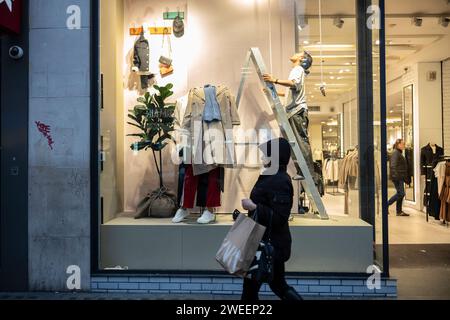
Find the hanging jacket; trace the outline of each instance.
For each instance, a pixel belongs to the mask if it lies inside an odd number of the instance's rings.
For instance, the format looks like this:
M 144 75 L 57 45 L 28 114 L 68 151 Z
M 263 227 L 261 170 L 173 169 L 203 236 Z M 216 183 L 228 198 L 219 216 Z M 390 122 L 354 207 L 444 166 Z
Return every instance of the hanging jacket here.
M 424 147 L 421 150 L 420 162 L 421 166 L 421 175 L 427 175 L 427 166 L 432 166 L 433 168 L 436 163 L 435 163 L 439 158 L 440 156 L 444 155 L 444 150 L 440 146 L 436 145 L 436 153 L 433 153 L 433 150 L 430 144 L 429 144 Z
M 228 88 L 224 86 L 218 86 L 216 89 L 216 98 L 220 108 L 220 113 L 221 121 L 206 122 L 202 120 L 205 109 L 206 100 L 204 88 L 195 88 L 190 90 L 186 112 L 183 122 L 182 128 L 187 137 L 187 142 L 188 154 L 187 161 L 193 164 L 194 175 L 198 175 L 209 172 L 218 166 L 227 167 L 233 167 L 236 162 L 235 150 L 233 132 L 233 126 L 240 125 L 240 119 L 238 113 L 235 99 Z
M 290 160 L 291 152 L 291 148 L 288 142 L 284 139 L 279 139 L 279 171 L 274 175 L 261 175 L 252 190 L 250 198 L 257 206 L 258 223 L 268 227 L 272 215 L 272 226 L 270 234 L 268 229 L 263 239 L 267 240 L 270 237 L 274 249 L 274 258 L 285 263 L 290 257 L 292 240 L 288 221 L 292 210 L 294 193 L 291 178 L 287 172 L 287 166 Z M 270 156 L 271 148 L 262 148 L 260 149 L 267 152 L 266 156 Z M 253 216 L 254 211 L 250 211 L 248 216 Z M 272 144 L 269 140 L 268 144 Z
M 133 70 L 137 72 L 137 71 L 144 72 L 149 72 L 150 64 L 150 54 L 149 43 L 148 41 L 142 33 L 139 38 L 137 40 L 134 45 L 133 62 Z

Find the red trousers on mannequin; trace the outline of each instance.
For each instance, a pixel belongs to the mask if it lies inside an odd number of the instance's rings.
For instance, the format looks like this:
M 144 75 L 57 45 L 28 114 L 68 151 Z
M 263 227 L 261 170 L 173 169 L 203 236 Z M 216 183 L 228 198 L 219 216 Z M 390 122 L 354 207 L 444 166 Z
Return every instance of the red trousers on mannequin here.
M 194 204 L 196 196 L 199 176 L 194 176 L 192 164 L 186 167 L 186 172 L 184 180 L 183 195 L 183 202 L 182 207 L 186 209 L 190 209 L 194 208 Z M 221 205 L 219 182 L 220 168 L 216 168 L 208 173 L 208 185 L 206 207 L 213 208 L 220 207 Z

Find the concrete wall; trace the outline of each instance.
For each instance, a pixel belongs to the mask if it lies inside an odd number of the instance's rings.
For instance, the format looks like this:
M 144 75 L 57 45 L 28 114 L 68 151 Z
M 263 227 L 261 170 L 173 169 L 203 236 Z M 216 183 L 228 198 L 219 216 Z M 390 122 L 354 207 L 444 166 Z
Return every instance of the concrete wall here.
M 30 67 L 29 128 L 29 272 L 30 290 L 65 290 L 67 277 L 66 270 L 69 265 L 78 265 L 81 269 L 82 288 L 88 289 L 90 278 L 90 145 L 90 31 L 89 27 L 90 0 L 32 0 L 30 4 Z M 81 7 L 82 26 L 81 30 L 68 30 L 66 26 L 67 15 L 66 10 L 71 5 L 77 5 Z M 52 151 L 49 147 L 47 141 L 37 129 L 35 120 L 50 125 L 54 143 Z

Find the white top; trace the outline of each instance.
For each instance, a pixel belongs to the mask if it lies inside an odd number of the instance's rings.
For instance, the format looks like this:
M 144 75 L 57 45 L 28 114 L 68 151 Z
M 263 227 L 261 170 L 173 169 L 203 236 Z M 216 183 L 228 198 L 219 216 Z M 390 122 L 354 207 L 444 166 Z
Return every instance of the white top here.
M 303 109 L 308 109 L 307 105 L 306 92 L 306 86 L 305 82 L 306 74 L 302 66 L 295 66 L 291 71 L 288 80 L 293 81 L 295 85 L 295 87 L 287 89 L 286 96 L 286 109 L 289 118 L 291 117 Z
M 445 179 L 446 167 L 446 163 L 444 160 L 443 162 L 439 162 L 434 169 L 435 175 L 438 181 L 438 196 L 440 196 L 444 183 Z

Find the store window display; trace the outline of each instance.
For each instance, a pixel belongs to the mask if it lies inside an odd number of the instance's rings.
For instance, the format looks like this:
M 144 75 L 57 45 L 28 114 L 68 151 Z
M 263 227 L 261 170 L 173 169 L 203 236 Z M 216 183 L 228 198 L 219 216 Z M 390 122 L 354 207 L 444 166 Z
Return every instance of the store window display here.
M 284 108 L 290 120 L 285 122 L 293 128 L 299 145 L 327 212 L 331 216 L 330 225 L 337 219 L 345 225 L 350 218 L 353 225 L 371 228 L 359 218 L 359 186 L 358 109 L 355 101 L 356 69 L 355 20 L 350 17 L 341 31 L 327 18 L 319 19 L 313 1 L 306 1 L 304 6 L 297 6 L 298 14 L 311 13 L 310 26 L 296 33 L 292 27 L 297 21 L 294 8 L 298 1 L 284 0 L 271 2 L 259 1 L 252 6 L 232 1 L 208 2 L 185 0 L 156 1 L 138 0 L 114 0 L 115 6 L 102 0 L 101 60 L 105 83 L 104 91 L 105 107 L 100 114 L 101 134 L 108 143 L 104 145 L 105 159 L 100 177 L 100 209 L 101 267 L 127 266 L 131 270 L 162 270 L 158 261 L 168 261 L 171 270 L 215 270 L 219 267 L 205 257 L 197 258 L 202 252 L 179 252 L 198 247 L 197 237 L 207 237 L 200 241 L 209 243 L 204 252 L 214 251 L 214 238 L 233 223 L 232 212 L 245 210 L 240 200 L 249 198 L 254 184 L 258 179 L 262 165 L 258 145 L 282 136 L 282 125 L 262 89 L 264 85 L 257 66 L 243 67 L 246 55 L 251 48 L 258 48 L 266 68 L 264 79 L 267 84 L 286 88 Z M 174 137 L 165 139 L 166 146 L 157 160 L 167 189 L 176 203 L 171 216 L 139 215 L 141 201 L 159 187 L 158 174 L 151 152 L 139 152 L 128 147 L 135 142 L 136 127 L 129 125 L 127 115 L 139 99 L 170 83 L 173 93 L 164 103 L 175 106 L 173 117 Z M 294 181 L 291 215 L 293 228 L 302 228 L 304 221 L 320 222 L 320 216 L 301 183 Z M 161 249 L 153 241 L 161 241 L 171 246 L 160 260 L 141 257 L 149 252 L 153 253 Z M 333 129 L 333 147 L 327 144 L 322 133 L 325 126 Z M 291 160 L 286 169 L 291 177 L 302 178 Z M 294 257 L 294 271 L 302 270 L 307 265 Z M 373 261 L 360 261 L 362 272 Z M 123 242 L 133 246 L 133 252 L 120 247 Z M 172 68 L 170 73 L 161 72 L 161 64 Z M 228 30 L 217 22 L 232 21 Z M 348 1 L 348 9 L 354 13 L 354 1 Z M 344 122 L 344 105 L 351 106 Z M 245 75 L 247 79 L 242 89 L 239 84 Z M 317 36 L 322 23 L 323 37 Z M 325 84 L 325 79 L 340 77 Z M 325 178 L 332 187 L 325 188 Z M 336 32 L 341 33 L 338 41 L 335 37 Z M 267 16 L 271 23 L 259 17 Z M 241 96 L 237 107 L 236 95 Z
M 220 168 L 233 167 L 236 157 L 234 150 L 233 126 L 240 126 L 240 120 L 236 105 L 235 99 L 226 86 L 218 86 L 206 85 L 206 87 L 190 89 L 185 114 L 181 127 L 188 145 L 181 147 L 184 156 L 183 163 L 187 166 L 182 188 L 183 190 L 180 202 L 181 207 L 177 212 L 172 222 L 179 223 L 189 216 L 188 209 L 194 209 L 194 200 L 196 195 L 198 200 L 206 195 L 206 201 L 196 202 L 206 208 L 197 222 L 201 224 L 207 224 L 215 221 L 214 209 L 221 206 L 220 197 L 220 192 L 223 191 L 224 171 Z M 205 179 L 207 183 L 200 183 Z

